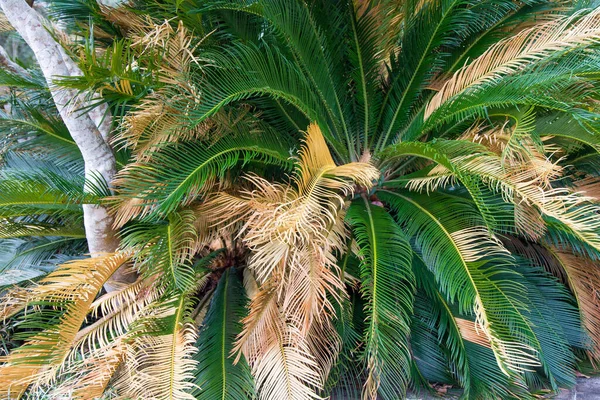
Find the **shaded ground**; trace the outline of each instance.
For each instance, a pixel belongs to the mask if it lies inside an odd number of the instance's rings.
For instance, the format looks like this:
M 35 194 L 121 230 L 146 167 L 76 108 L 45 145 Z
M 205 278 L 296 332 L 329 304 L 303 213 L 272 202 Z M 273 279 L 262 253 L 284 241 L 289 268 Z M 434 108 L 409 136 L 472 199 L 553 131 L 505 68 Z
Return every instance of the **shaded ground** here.
M 570 391 L 565 391 L 555 398 L 559 400 L 600 400 L 600 377 L 594 377 L 588 379 L 582 378 L 578 379 L 578 383 L 576 387 Z
M 577 382 L 578 382 L 575 388 L 569 391 L 565 390 L 553 398 L 555 400 L 600 400 L 600 377 L 596 376 L 591 378 L 579 378 Z M 424 394 L 409 394 L 406 400 L 440 400 L 440 397 L 436 397 Z M 458 399 L 459 393 L 453 394 L 449 393 L 448 396 L 441 398 L 444 399 Z

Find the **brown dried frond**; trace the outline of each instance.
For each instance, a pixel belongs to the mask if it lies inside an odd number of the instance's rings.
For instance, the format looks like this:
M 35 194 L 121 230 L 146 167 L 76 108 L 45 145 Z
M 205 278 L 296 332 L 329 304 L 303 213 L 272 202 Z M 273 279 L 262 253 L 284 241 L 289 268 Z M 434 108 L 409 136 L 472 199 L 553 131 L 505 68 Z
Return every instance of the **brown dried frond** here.
M 462 338 L 473 343 L 486 347 L 491 349 L 492 347 L 490 342 L 486 335 L 482 331 L 476 324 L 474 321 L 472 321 L 460 318 L 455 318 L 456 323 L 459 328 Z
M 390 57 L 399 53 L 400 49 L 398 42 L 403 27 L 405 15 L 403 2 L 395 1 L 382 1 L 354 0 L 353 4 L 357 20 L 362 24 L 362 20 L 368 20 L 367 24 L 371 25 L 375 28 L 371 30 L 370 38 L 372 42 L 377 44 L 377 55 L 379 58 L 379 73 L 383 79 L 388 79 L 387 75 L 389 71 L 386 65 L 389 65 Z
M 243 320 L 244 326 L 233 352 L 238 354 L 236 363 L 242 352 L 250 365 L 258 388 L 265 399 L 318 399 L 317 389 L 322 388 L 324 381 L 317 371 L 318 365 L 311 353 L 305 336 L 300 334 L 293 324 L 286 323 L 283 311 L 277 301 L 279 284 L 275 276 L 258 289 L 251 301 L 249 315 Z
M 201 42 L 195 43 L 194 37 L 181 22 L 175 30 L 168 20 L 162 24 L 145 24 L 133 38 L 132 48 L 136 49 L 141 56 L 150 56 L 157 61 L 158 65 L 153 67 L 153 71 L 160 86 L 142 100 L 140 105 L 126 115 L 121 131 L 114 138 L 115 145 L 134 149 L 134 153 L 140 161 L 147 161 L 152 153 L 161 143 L 185 140 L 193 140 L 206 137 L 208 131 L 215 129 L 216 124 L 208 121 L 198 125 L 189 124 L 188 112 L 199 102 L 199 93 L 193 82 L 191 70 L 193 64 L 199 64 L 193 52 Z
M 369 188 L 379 175 L 378 171 L 369 163 L 352 163 L 336 167 L 318 126 L 313 124 L 308 128 L 304 145 L 300 151 L 298 166 L 288 185 L 273 183 L 254 175 L 247 176 L 251 189 L 241 191 L 238 196 L 220 192 L 207 202 L 206 210 L 211 212 L 209 225 L 222 225 L 243 224 L 239 235 L 250 252 L 247 267 L 257 281 L 257 292 L 252 298 L 249 315 L 244 321 L 244 328 L 238 339 L 234 351 L 243 353 L 250 364 L 259 386 L 266 385 L 263 390 L 279 396 L 301 395 L 312 399 L 325 380 L 315 371 L 317 365 L 330 369 L 331 361 L 319 349 L 338 349 L 337 335 L 330 328 L 330 319 L 334 312 L 332 301 L 339 301 L 340 293 L 345 293 L 333 253 L 343 251 L 347 237 L 344 223 L 345 195 L 351 194 L 357 185 Z M 308 338 L 314 330 L 333 333 L 330 337 L 314 340 Z
M 576 190 L 586 196 L 592 198 L 596 201 L 600 201 L 600 177 L 588 177 L 576 181 L 573 183 Z
M 140 35 L 149 30 L 150 26 L 154 25 L 149 15 L 141 15 L 132 11 L 124 4 L 117 7 L 111 7 L 100 3 L 100 10 L 107 21 L 111 22 L 115 26 L 119 27 L 124 33 L 136 33 Z
M 10 23 L 4 14 L 0 12 L 0 32 L 9 32 L 14 30 L 13 26 Z
M 540 266 L 546 271 L 559 279 L 562 283 L 566 284 L 568 283 L 565 272 L 560 263 L 552 253 L 551 251 L 542 245 L 534 242 L 529 242 L 516 237 L 503 235 L 502 237 L 502 241 L 505 246 L 511 253 L 518 254 L 532 261 L 533 265 Z

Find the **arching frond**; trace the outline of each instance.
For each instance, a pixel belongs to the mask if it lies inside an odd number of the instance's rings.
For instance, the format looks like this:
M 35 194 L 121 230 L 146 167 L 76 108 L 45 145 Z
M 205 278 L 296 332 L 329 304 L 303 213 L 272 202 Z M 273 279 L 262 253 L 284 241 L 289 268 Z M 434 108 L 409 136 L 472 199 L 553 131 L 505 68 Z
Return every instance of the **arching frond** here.
M 166 215 L 180 205 L 192 202 L 208 187 L 240 163 L 245 164 L 251 161 L 261 162 L 289 168 L 291 164 L 289 159 L 288 148 L 284 146 L 283 142 L 270 131 L 254 132 L 241 125 L 237 125 L 238 131 L 227 135 L 210 145 L 192 142 L 166 145 L 153 155 L 151 166 L 144 163 L 134 163 L 127 166 L 119 175 L 115 182 L 118 187 L 120 202 L 131 199 L 137 200 L 133 211 L 117 211 L 117 220 L 120 226 L 133 216 L 155 213 Z
M 33 279 L 51 272 L 60 264 L 70 259 L 82 257 L 88 250 L 84 237 L 34 237 L 23 239 L 2 239 L 0 246 L 0 286 L 9 286 Z
M 210 306 L 200 331 L 197 344 L 198 350 L 194 357 L 198 362 L 198 368 L 195 374 L 196 398 L 209 400 L 218 398 L 236 400 L 242 398 L 251 399 L 255 397 L 254 383 L 246 360 L 242 357 L 235 364 L 231 354 L 235 340 L 242 328 L 241 321 L 245 314 L 246 300 L 243 287 L 234 269 L 230 268 L 223 274 L 216 289 Z
M 364 336 L 365 346 L 363 356 L 368 369 L 368 377 L 362 392 L 365 398 L 374 399 L 380 396 L 385 399 L 393 399 L 403 396 L 408 382 L 409 362 L 410 357 L 406 342 L 409 331 L 409 314 L 412 307 L 414 280 L 411 268 L 412 252 L 408 243 L 399 228 L 383 208 L 371 204 L 364 198 L 353 203 L 348 212 L 347 218 L 352 228 L 360 249 L 359 254 L 361 258 L 361 292 L 366 301 L 365 309 L 367 324 Z
M 414 241 L 428 269 L 433 272 L 441 290 L 451 302 L 457 301 L 461 312 L 472 312 L 476 318 L 476 323 L 490 342 L 500 369 L 507 373 L 511 370 L 519 373 L 537 365 L 535 342 L 519 342 L 514 335 L 521 340 L 531 334 L 531 328 L 522 313 L 521 285 L 516 281 L 517 274 L 508 267 L 511 263 L 510 255 L 499 242 L 489 235 L 488 230 L 476 223 L 480 219 L 475 210 L 465 203 L 454 199 L 452 207 L 443 206 L 442 198 L 434 200 L 437 196 L 423 197 L 410 193 L 381 192 L 379 196 L 392 205 L 398 222 L 403 226 Z M 504 279 L 496 281 L 496 275 L 505 275 Z
M 594 216 L 598 207 L 587 198 L 563 188 L 553 188 L 547 189 L 539 185 L 534 172 L 527 170 L 506 171 L 499 157 L 473 143 L 464 141 L 441 141 L 434 144 L 425 144 L 417 142 L 403 142 L 389 149 L 389 154 L 417 155 L 434 161 L 468 185 L 470 176 L 481 180 L 493 190 L 501 193 L 505 202 L 516 204 L 524 203 L 530 208 L 521 214 L 514 214 L 521 231 L 534 238 L 539 238 L 544 232 L 532 232 L 526 225 L 533 220 L 532 226 L 541 226 L 534 221 L 542 214 L 555 219 L 572 231 L 580 240 L 594 248 L 600 246 L 599 238 L 597 231 L 599 222 Z M 476 193 L 469 193 L 475 198 Z
M 129 255 L 124 252 L 97 258 L 91 258 L 73 261 L 65 264 L 42 280 L 35 286 L 27 290 L 22 299 L 26 303 L 37 302 L 53 305 L 58 308 L 58 326 L 48 322 L 47 328 L 39 332 L 34 332 L 21 347 L 14 350 L 4 359 L 4 363 L 0 368 L 2 373 L 0 377 L 1 387 L 5 396 L 19 396 L 31 383 L 41 384 L 49 382 L 55 378 L 62 365 L 96 295 L 111 275 L 129 259 Z
M 248 316 L 243 319 L 244 327 L 233 350 L 235 352 L 241 351 L 245 356 L 251 367 L 259 397 L 266 400 L 303 398 L 312 399 L 318 399 L 316 390 L 324 385 L 316 370 L 317 364 L 311 355 L 305 339 L 293 326 L 286 324 L 282 311 L 277 302 L 277 286 L 275 282 L 268 281 L 262 285 L 252 299 Z
M 81 203 L 92 203 L 96 201 L 95 197 L 91 194 L 87 195 L 83 193 L 84 180 L 77 176 L 66 177 L 52 170 L 47 171 L 39 170 L 27 172 L 5 170 L 0 172 L 0 218 L 19 217 L 41 215 L 81 215 Z
M 126 336 L 139 315 L 143 315 L 150 306 L 162 296 L 164 291 L 159 288 L 152 287 L 154 279 L 139 280 L 118 290 L 105 294 L 94 301 L 91 305 L 88 316 L 96 320 L 82 329 L 76 335 L 71 352 L 73 360 L 80 356 L 84 360 L 89 357 L 101 356 L 112 351 L 112 347 L 121 340 L 125 341 Z M 80 374 L 77 363 L 69 368 Z
M 600 144 L 598 136 L 600 129 L 594 122 L 593 112 L 591 118 L 587 118 L 588 112 L 574 110 L 573 115 L 561 113 L 557 115 L 553 113 L 546 116 L 536 118 L 535 125 L 535 131 L 538 135 L 543 136 L 566 138 L 590 146 L 598 151 L 600 148 Z
M 104 395 L 117 370 L 122 364 L 125 358 L 127 346 L 120 340 L 118 339 L 105 346 L 91 353 L 82 361 L 75 362 L 76 366 L 73 369 L 67 368 L 65 372 L 76 374 L 74 379 L 67 379 L 67 382 L 53 388 L 51 394 L 53 396 L 70 396 L 74 399 L 83 399 L 100 397 Z
M 135 398 L 163 398 L 176 400 L 183 399 L 195 399 L 189 392 L 196 387 L 192 382 L 197 362 L 193 358 L 195 351 L 196 332 L 189 317 L 191 311 L 188 293 L 177 292 L 156 303 L 142 316 L 138 316 L 138 321 L 132 329 L 132 342 L 128 345 L 124 372 L 119 378 L 115 385 L 124 396 Z
M 472 314 L 465 315 L 460 313 L 457 307 L 447 300 L 433 276 L 419 256 L 415 256 L 413 260 L 413 268 L 417 282 L 418 291 L 415 301 L 415 318 L 421 319 L 431 329 L 437 330 L 437 341 L 447 356 L 452 374 L 464 390 L 464 396 L 468 398 L 491 397 L 510 398 L 511 395 L 521 398 L 528 398 L 525 386 L 520 377 L 515 373 L 505 374 L 497 365 L 494 353 L 483 331 L 472 320 Z M 477 345 L 477 342 L 485 343 L 485 346 Z M 476 328 L 474 333 L 471 328 Z
M 166 286 L 172 286 L 180 290 L 187 290 L 195 285 L 195 275 L 192 266 L 192 259 L 197 251 L 197 234 L 194 226 L 195 216 L 191 210 L 185 210 L 180 212 L 170 214 L 167 221 L 154 224 L 150 223 L 141 223 L 130 226 L 125 230 L 124 241 L 125 247 L 135 250 L 134 259 L 139 270 L 144 277 L 158 276 L 158 284 Z
M 508 38 L 493 46 L 473 62 L 457 71 L 444 85 L 428 104 L 425 114 L 425 119 L 429 116 L 442 104 L 457 94 L 469 88 L 485 82 L 492 81 L 503 75 L 516 73 L 530 64 L 555 55 L 559 52 L 596 43 L 600 37 L 600 28 L 598 28 L 598 21 L 600 14 L 596 11 L 592 11 L 588 15 L 560 16 L 554 20 L 529 29 Z

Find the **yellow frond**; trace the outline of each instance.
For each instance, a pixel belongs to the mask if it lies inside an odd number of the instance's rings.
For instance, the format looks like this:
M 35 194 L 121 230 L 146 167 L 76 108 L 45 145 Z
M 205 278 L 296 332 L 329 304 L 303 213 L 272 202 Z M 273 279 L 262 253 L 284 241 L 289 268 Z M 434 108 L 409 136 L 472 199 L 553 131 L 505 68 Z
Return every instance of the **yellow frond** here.
M 317 364 L 314 359 L 309 353 L 308 345 L 303 340 L 299 340 L 297 334 L 292 329 L 288 329 L 267 343 L 265 350 L 252 366 L 252 370 L 261 399 L 266 400 L 322 399 L 315 390 L 323 387 L 324 383 L 317 371 Z
M 121 289 L 107 293 L 96 300 L 90 307 L 89 313 L 96 321 L 80 330 L 74 339 L 69 358 L 74 360 L 79 356 L 86 358 L 88 353 L 110 346 L 115 337 L 121 337 L 126 335 L 132 323 L 154 302 L 163 294 L 163 290 L 153 285 L 156 280 L 152 279 L 139 280 Z
M 583 325 L 588 333 L 591 340 L 591 349 L 587 352 L 593 360 L 600 361 L 600 294 L 597 289 L 600 288 L 600 274 L 597 263 L 581 257 L 554 249 L 550 249 L 553 255 L 559 260 L 561 265 L 565 272 L 568 283 L 575 296 Z
M 297 183 L 300 196 L 308 196 L 315 188 L 319 184 L 326 188 L 334 190 L 339 190 L 345 194 L 352 192 L 354 184 L 368 188 L 372 187 L 373 183 L 379 178 L 379 171 L 372 164 L 361 162 L 356 162 L 347 164 L 340 166 L 336 166 L 333 160 L 321 131 L 317 124 L 311 123 L 307 130 L 304 145 L 300 152 L 299 172 L 294 176 Z
M 124 370 L 115 384 L 115 389 L 125 398 L 189 400 L 195 399 L 189 392 L 196 386 L 192 383 L 197 362 L 192 357 L 195 352 L 196 330 L 187 316 L 189 300 L 185 294 L 179 294 L 154 305 L 138 316 L 138 323 L 128 342 L 126 358 L 123 366 Z M 168 321 L 168 328 L 163 326 L 161 321 Z
M 97 294 L 113 273 L 129 260 L 130 255 L 126 253 L 117 253 L 94 258 L 72 261 L 62 265 L 56 270 L 40 281 L 38 285 L 28 289 L 27 303 L 44 301 L 52 303 L 64 310 L 56 328 L 49 328 L 32 336 L 25 344 L 11 352 L 8 356 L 3 358 L 4 364 L 0 366 L 0 394 L 4 395 L 21 393 L 32 384 L 47 384 L 53 380 L 68 356 L 76 336 Z
M 117 338 L 105 346 L 95 350 L 89 354 L 82 360 L 78 360 L 65 369 L 64 374 L 67 376 L 72 375 L 66 381 L 52 390 L 51 394 L 52 398 L 64 398 L 68 396 L 73 399 L 85 400 L 90 399 L 101 398 L 104 394 L 110 382 L 125 359 L 126 347 L 121 338 Z

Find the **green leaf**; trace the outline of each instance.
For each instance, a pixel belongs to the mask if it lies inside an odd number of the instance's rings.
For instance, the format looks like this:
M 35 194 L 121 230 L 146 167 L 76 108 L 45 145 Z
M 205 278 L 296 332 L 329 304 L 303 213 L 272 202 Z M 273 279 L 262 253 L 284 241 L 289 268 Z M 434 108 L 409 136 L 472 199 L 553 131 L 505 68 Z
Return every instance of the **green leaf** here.
M 196 344 L 198 351 L 195 356 L 198 364 L 194 382 L 199 388 L 194 391 L 195 397 L 200 400 L 227 400 L 250 399 L 256 397 L 253 379 L 244 356 L 236 363 L 231 355 L 233 344 L 242 329 L 241 319 L 246 315 L 247 300 L 243 286 L 234 268 L 230 268 L 223 273 L 215 291 Z
M 513 374 L 507 375 L 499 368 L 493 350 L 464 339 L 455 317 L 471 320 L 473 316 L 460 314 L 455 306 L 447 301 L 446 296 L 441 292 L 432 272 L 428 270 L 420 256 L 416 255 L 413 264 L 419 292 L 415 300 L 415 315 L 413 319 L 424 321 L 427 328 L 437 330 L 437 341 L 427 344 L 433 346 L 440 346 L 447 357 L 449 364 L 448 366 L 463 390 L 463 399 L 497 398 L 508 399 L 515 395 L 520 399 L 530 398 L 522 382 L 522 378 Z M 438 361 L 437 366 L 438 372 L 444 373 L 441 366 Z M 429 363 L 427 358 L 420 363 L 427 363 L 431 367 L 437 365 Z
M 506 374 L 520 372 L 528 366 L 536 365 L 535 353 L 539 345 L 523 312 L 525 305 L 522 295 L 524 288 L 518 281 L 519 275 L 511 267 L 513 260 L 508 251 L 488 233 L 481 218 L 469 202 L 436 194 L 427 196 L 406 192 L 379 191 L 378 197 L 392 206 L 397 222 L 404 227 L 429 270 L 434 273 L 438 286 L 450 302 L 457 301 L 461 313 L 473 313 L 495 352 L 498 364 Z
M 152 155 L 152 162 L 147 164 L 131 164 L 120 175 L 119 181 L 120 185 L 119 189 L 122 198 L 139 198 L 157 206 L 153 213 L 166 215 L 182 205 L 192 201 L 203 192 L 204 187 L 218 179 L 223 179 L 228 171 L 252 161 L 275 165 L 289 169 L 294 165 L 289 158 L 289 150 L 284 141 L 271 131 L 264 131 L 260 133 L 252 132 L 238 125 L 239 131 L 234 134 L 228 134 L 213 144 L 194 142 L 175 144 L 168 144 Z
M 192 259 L 194 255 L 194 248 L 197 236 L 194 224 L 196 217 L 190 209 L 170 214 L 168 220 L 157 223 L 150 223 L 146 222 L 134 224 L 126 228 L 123 235 L 123 245 L 136 250 L 135 258 L 139 261 L 139 272 L 148 278 L 159 272 L 160 284 L 186 292 L 193 288 L 196 281 L 196 273 L 192 264 Z M 210 261 L 215 255 L 209 255 Z
M 366 301 L 365 310 L 367 321 L 364 336 L 365 346 L 362 358 L 368 367 L 368 376 L 365 391 L 370 395 L 376 392 L 383 399 L 396 399 L 404 396 L 410 369 L 410 355 L 406 343 L 409 332 L 410 316 L 412 309 L 414 278 L 411 267 L 412 251 L 402 232 L 384 208 L 372 204 L 365 199 L 360 199 L 353 202 L 347 213 L 347 219 L 351 226 L 360 249 L 361 263 L 361 292 Z

